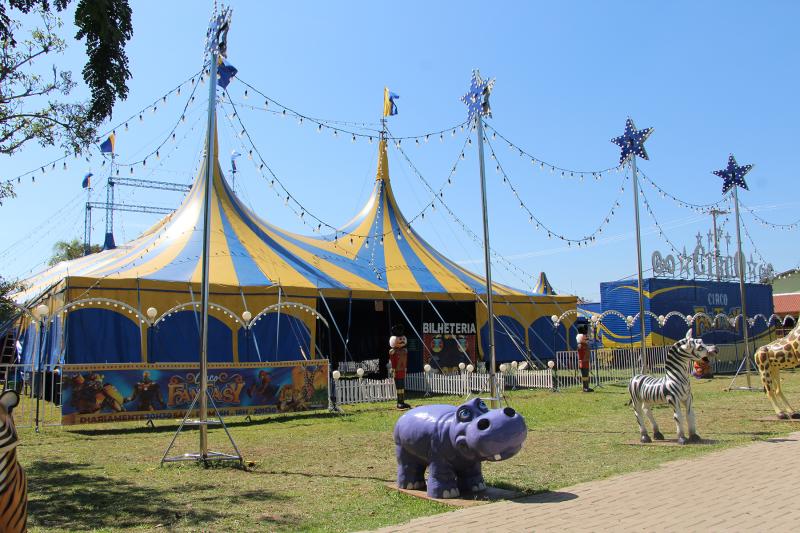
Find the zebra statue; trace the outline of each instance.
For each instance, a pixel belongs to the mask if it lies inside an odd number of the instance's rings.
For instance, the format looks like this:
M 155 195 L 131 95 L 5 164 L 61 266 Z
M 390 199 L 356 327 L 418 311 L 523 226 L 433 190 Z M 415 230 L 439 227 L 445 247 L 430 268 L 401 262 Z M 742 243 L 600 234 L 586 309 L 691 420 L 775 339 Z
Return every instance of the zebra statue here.
M 11 413 L 14 407 L 18 406 L 20 399 L 18 393 L 12 390 L 7 390 L 0 394 L 0 531 L 7 533 L 15 533 L 27 531 L 27 486 L 25 474 L 17 459 L 16 448 L 19 444 L 19 440 Z
M 641 374 L 634 376 L 630 382 L 628 387 L 636 417 L 640 430 L 642 443 L 652 443 L 644 423 L 643 414 L 646 414 L 653 427 L 653 437 L 657 440 L 663 440 L 664 436 L 660 431 L 649 406 L 658 403 L 668 403 L 672 406 L 677 427 L 678 444 L 697 442 L 701 440 L 697 434 L 689 375 L 689 366 L 691 361 L 699 360 L 706 356 L 716 355 L 716 347 L 712 345 L 706 346 L 701 339 L 692 339 L 690 328 L 684 339 L 678 341 L 670 349 L 666 358 L 666 375 L 659 378 Z M 685 405 L 689 436 L 687 440 L 683 430 L 683 416 L 681 410 L 681 404 Z

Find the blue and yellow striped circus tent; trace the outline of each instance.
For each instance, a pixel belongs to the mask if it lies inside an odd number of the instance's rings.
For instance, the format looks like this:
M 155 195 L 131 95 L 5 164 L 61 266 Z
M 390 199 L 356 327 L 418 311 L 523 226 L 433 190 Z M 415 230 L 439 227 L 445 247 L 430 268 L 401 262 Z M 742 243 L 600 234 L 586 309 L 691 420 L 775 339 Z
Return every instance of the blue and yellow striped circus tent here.
M 368 357 L 370 352 L 386 350 L 378 341 L 360 351 L 355 346 L 364 334 L 389 338 L 387 320 L 406 323 L 408 337 L 418 336 L 417 351 L 424 353 L 423 323 L 451 321 L 447 315 L 459 315 L 453 320 L 474 322 L 479 345 L 483 346 L 487 320 L 485 279 L 452 262 L 425 241 L 406 221 L 392 192 L 385 139 L 380 141 L 375 187 L 366 204 L 350 222 L 334 234 L 306 236 L 288 232 L 260 218 L 240 201 L 227 183 L 218 161 L 212 179 L 211 219 L 209 360 L 227 362 L 290 360 L 333 355 L 336 359 Z M 17 302 L 31 309 L 43 301 L 50 307 L 50 332 L 43 342 L 51 362 L 81 363 L 182 362 L 196 361 L 203 227 L 203 193 L 208 176 L 202 169 L 181 205 L 139 237 L 116 248 L 58 264 L 25 281 L 26 290 L 16 295 Z M 548 316 L 576 308 L 575 297 L 554 295 L 545 277 L 542 293 L 525 292 L 496 283 L 493 288 L 498 335 L 498 360 L 522 359 L 518 352 L 541 357 L 569 345 L 565 331 L 556 344 Z M 357 333 L 387 309 L 392 316 L 374 325 L 374 331 Z M 26 335 L 36 326 L 33 319 Z
M 533 288 L 534 293 L 549 295 L 556 295 L 557 293 L 553 288 L 544 272 L 540 272 L 539 278 Z

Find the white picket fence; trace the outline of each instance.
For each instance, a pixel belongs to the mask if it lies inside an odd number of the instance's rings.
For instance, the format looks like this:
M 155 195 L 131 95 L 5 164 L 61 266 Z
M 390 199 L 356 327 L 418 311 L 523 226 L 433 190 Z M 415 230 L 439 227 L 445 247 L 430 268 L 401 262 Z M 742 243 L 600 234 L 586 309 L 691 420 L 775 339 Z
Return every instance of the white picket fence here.
M 340 362 L 338 366 L 338 370 L 343 373 L 355 373 L 358 368 L 362 368 L 366 373 L 375 373 L 379 371 L 379 359 L 372 359 L 371 360 L 357 361 L 348 361 Z
M 338 405 L 388 401 L 396 399 L 396 389 L 393 379 L 377 380 L 360 378 L 362 379 L 340 379 L 332 382 L 335 390 L 336 404 Z
M 552 371 L 549 369 L 545 370 L 512 370 L 508 371 L 504 374 L 505 388 L 516 389 L 521 388 L 530 389 L 537 388 L 552 389 L 553 385 L 552 376 Z
M 467 395 L 473 392 L 490 392 L 490 379 L 488 373 L 469 372 L 451 373 L 445 374 L 436 372 L 407 373 L 406 380 L 406 389 L 419 392 L 453 395 Z M 495 377 L 498 392 L 504 392 L 504 380 L 502 375 L 498 373 Z

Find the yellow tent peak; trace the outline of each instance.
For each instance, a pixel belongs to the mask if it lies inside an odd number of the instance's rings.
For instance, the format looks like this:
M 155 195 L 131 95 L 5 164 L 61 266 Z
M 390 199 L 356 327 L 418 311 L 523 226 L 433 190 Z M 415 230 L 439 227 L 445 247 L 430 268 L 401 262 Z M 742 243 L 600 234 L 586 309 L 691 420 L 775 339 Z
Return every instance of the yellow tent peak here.
M 385 138 L 380 140 L 378 147 L 378 163 L 376 177 L 376 181 L 383 181 L 388 183 L 389 179 L 389 169 L 387 151 L 387 142 Z

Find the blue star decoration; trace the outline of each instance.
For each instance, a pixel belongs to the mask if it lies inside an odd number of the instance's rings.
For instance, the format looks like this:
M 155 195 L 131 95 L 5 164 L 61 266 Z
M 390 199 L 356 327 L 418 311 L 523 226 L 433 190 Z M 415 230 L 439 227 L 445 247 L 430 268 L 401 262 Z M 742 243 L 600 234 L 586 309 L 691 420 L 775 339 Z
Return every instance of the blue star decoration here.
M 644 142 L 648 139 L 654 128 L 646 128 L 641 130 L 637 130 L 632 119 L 628 118 L 626 121 L 626 125 L 624 134 L 611 140 L 615 144 L 621 147 L 620 165 L 624 165 L 633 154 L 643 159 L 648 160 L 649 158 L 644 147 Z
M 730 154 L 728 159 L 728 163 L 726 169 L 713 171 L 714 174 L 724 179 L 722 193 L 724 194 L 734 186 L 738 186 L 746 190 L 750 190 L 744 180 L 744 176 L 752 169 L 753 165 L 745 165 L 739 166 L 736 161 L 734 155 Z
M 468 109 L 468 122 L 471 122 L 475 116 L 483 116 L 492 117 L 489 101 L 489 96 L 493 88 L 495 81 L 494 79 L 485 80 L 481 78 L 479 71 L 477 69 L 473 71 L 470 88 L 468 93 L 461 97 L 461 101 L 467 105 Z

